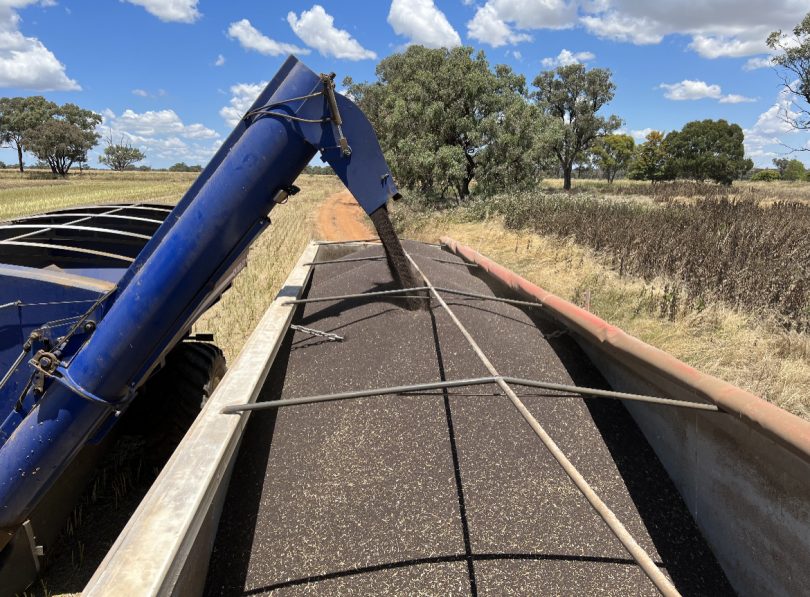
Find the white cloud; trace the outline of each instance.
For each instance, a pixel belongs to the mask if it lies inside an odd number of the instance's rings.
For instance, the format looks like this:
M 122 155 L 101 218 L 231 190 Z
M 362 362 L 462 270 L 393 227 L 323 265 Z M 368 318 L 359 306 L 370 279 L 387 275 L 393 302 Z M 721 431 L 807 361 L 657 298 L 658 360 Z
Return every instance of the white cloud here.
M 326 12 L 322 6 L 316 4 L 309 11 L 303 11 L 299 17 L 292 11 L 288 13 L 287 20 L 294 33 L 309 46 L 318 50 L 321 55 L 351 60 L 376 59 L 376 53 L 366 49 L 345 30 L 339 29 L 334 26 L 334 18 Z
M 796 140 L 798 135 L 805 139 L 809 138 L 807 133 L 798 131 L 790 125 L 789 120 L 796 118 L 798 114 L 794 109 L 789 97 L 784 91 L 779 94 L 775 103 L 758 116 L 757 120 L 751 128 L 744 129 L 746 154 L 754 160 L 757 166 L 770 166 L 770 159 L 779 155 L 776 150 L 784 154 L 786 146 L 797 147 L 810 141 Z
M 637 143 L 645 141 L 647 136 L 656 129 L 648 128 L 633 130 L 629 134 L 635 139 Z
M 775 66 L 774 65 L 771 57 L 754 57 L 747 60 L 743 67 L 744 70 L 749 71 L 764 68 Z
M 153 93 L 141 88 L 137 88 L 132 90 L 132 94 L 140 97 L 149 98 L 156 98 L 165 96 L 168 93 L 163 89 L 159 89 Z
M 243 19 L 239 21 L 231 23 L 228 30 L 228 36 L 233 39 L 239 41 L 243 48 L 256 51 L 265 55 L 276 56 L 290 54 L 300 54 L 305 55 L 311 52 L 307 49 L 298 47 L 294 45 L 276 41 L 264 35 L 254 27 L 248 19 Z
M 735 104 L 740 103 L 752 103 L 756 101 L 756 99 L 737 94 L 729 94 L 724 96 L 719 99 L 719 103 Z
M 550 57 L 542 59 L 541 62 L 542 66 L 546 68 L 555 68 L 559 66 L 568 66 L 568 65 L 584 63 L 595 59 L 595 55 L 592 53 L 587 51 L 575 53 L 563 48 L 556 57 Z
M 764 135 L 778 135 L 798 132 L 790 125 L 789 121 L 795 119 L 799 114 L 792 109 L 793 107 L 789 98 L 783 92 L 773 105 L 759 116 L 752 130 L 753 133 Z
M 218 54 L 218 55 L 214 63 L 215 66 L 220 66 L 224 65 L 226 61 L 225 57 L 221 54 Z
M 577 7 L 577 0 L 488 0 L 483 6 L 479 6 L 473 18 L 467 23 L 468 37 L 495 47 L 531 40 L 531 36 L 525 31 L 532 29 L 562 29 L 571 27 L 576 23 Z
M 662 83 L 658 87 L 665 90 L 665 97 L 670 100 L 681 101 L 707 99 L 713 99 L 717 100 L 721 103 L 728 103 L 732 104 L 755 101 L 754 99 L 736 94 L 723 95 L 721 87 L 716 84 L 708 84 L 704 81 L 687 79 L 677 83 L 670 84 Z
M 151 14 L 166 22 L 194 23 L 201 15 L 197 9 L 198 0 L 125 0 L 129 3 L 143 7 Z
M 747 56 L 766 52 L 765 40 L 770 32 L 777 29 L 791 29 L 808 12 L 807 0 L 771 0 L 766 10 L 761 0 L 658 0 L 651 2 L 644 0 L 600 0 L 581 3 L 583 15 L 580 20 L 589 31 L 600 37 L 637 44 L 658 44 L 666 35 L 675 34 L 689 35 L 692 39 L 689 48 L 706 58 L 733 57 Z
M 267 84 L 267 81 L 256 83 L 239 83 L 230 87 L 232 96 L 228 105 L 220 109 L 219 114 L 225 121 L 228 126 L 232 127 L 236 126 Z
M 432 0 L 392 0 L 387 20 L 397 35 L 409 38 L 409 43 L 421 45 L 431 48 L 438 48 L 442 47 L 453 48 L 461 45 L 461 38 L 442 12 L 437 8 Z
M 589 32 L 601 38 L 624 42 L 628 42 L 638 45 L 659 44 L 663 38 L 663 34 L 658 32 L 648 19 L 628 16 L 613 12 L 598 16 L 586 16 L 581 18 L 581 22 Z
M 763 39 L 741 39 L 737 37 L 721 36 L 712 36 L 696 35 L 688 46 L 703 57 L 711 59 L 722 57 L 741 57 L 762 52 L 763 46 Z
M 576 0 L 488 0 L 485 5 L 494 9 L 500 19 L 513 24 L 517 29 L 563 29 L 572 27 L 576 23 L 577 5 Z
M 210 139 L 220 137 L 217 132 L 200 124 L 185 125 L 174 110 L 168 109 L 139 113 L 127 108 L 120 116 L 110 118 L 110 122 L 130 133 L 151 137 L 170 134 L 182 137 L 198 139 Z
M 39 91 L 80 90 L 80 85 L 66 75 L 64 66 L 55 56 L 38 38 L 24 36 L 19 29 L 21 19 L 16 10 L 37 4 L 47 7 L 53 5 L 47 0 L 41 2 L 37 0 L 0 0 L 0 87 L 13 87 Z
M 171 163 L 182 161 L 194 163 L 206 163 L 222 142 L 221 136 L 215 131 L 199 123 L 185 124 L 176 112 L 170 109 L 138 113 L 131 109 L 127 109 L 118 116 L 109 108 L 102 113 L 103 121 L 97 130 L 105 139 L 111 136 L 115 142 L 124 141 L 142 150 L 150 162 L 157 161 Z
M 511 45 L 532 39 L 530 35 L 523 33 L 516 33 L 512 29 L 506 22 L 499 17 L 495 9 L 488 4 L 478 9 L 472 20 L 467 23 L 469 37 L 476 40 L 494 47 L 499 47 L 507 44 Z
M 684 80 L 679 83 L 670 84 L 662 83 L 659 87 L 666 90 L 664 95 L 667 99 L 679 101 L 686 100 L 695 100 L 708 98 L 713 99 L 719 99 L 723 93 L 720 86 L 715 84 L 709 85 L 703 81 L 695 80 Z

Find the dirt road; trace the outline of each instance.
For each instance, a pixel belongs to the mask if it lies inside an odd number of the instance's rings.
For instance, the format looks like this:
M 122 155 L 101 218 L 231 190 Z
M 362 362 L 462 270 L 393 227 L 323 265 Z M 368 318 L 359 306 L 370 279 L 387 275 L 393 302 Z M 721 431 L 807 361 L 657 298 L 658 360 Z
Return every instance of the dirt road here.
M 319 209 L 317 216 L 318 235 L 321 240 L 338 241 L 368 239 L 376 237 L 363 210 L 348 191 L 342 191 L 329 196 Z

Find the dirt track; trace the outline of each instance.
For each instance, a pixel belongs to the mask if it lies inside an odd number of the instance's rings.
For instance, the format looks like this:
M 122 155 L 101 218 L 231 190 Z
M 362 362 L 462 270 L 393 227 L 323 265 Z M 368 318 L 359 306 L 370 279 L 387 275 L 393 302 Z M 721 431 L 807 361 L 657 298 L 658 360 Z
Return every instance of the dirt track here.
M 356 240 L 373 238 L 375 235 L 368 223 L 368 218 L 362 209 L 349 192 L 345 190 L 329 196 L 319 209 L 317 216 L 317 225 L 320 240 L 337 241 Z

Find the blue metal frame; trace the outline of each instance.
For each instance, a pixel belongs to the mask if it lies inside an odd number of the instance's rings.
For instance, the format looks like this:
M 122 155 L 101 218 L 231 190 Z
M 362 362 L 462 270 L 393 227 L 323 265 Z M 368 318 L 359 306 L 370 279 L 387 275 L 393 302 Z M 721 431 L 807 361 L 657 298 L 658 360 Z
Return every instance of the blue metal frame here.
M 290 56 L 193 185 L 148 242 L 118 283 L 116 291 L 97 309 L 95 328 L 61 352 L 59 369 L 46 375 L 44 394 L 28 390 L 16 427 L 0 448 L 0 548 L 7 543 L 74 456 L 111 417 L 115 417 L 165 353 L 187 333 L 201 307 L 215 299 L 254 239 L 266 228 L 276 194 L 291 185 L 318 150 L 369 214 L 398 194 L 370 123 L 354 104 L 338 94 L 336 98 L 351 153 L 340 150 L 337 129 L 324 91 L 324 79 Z M 20 366 L 21 376 L 29 377 L 35 368 L 27 362 Z M 0 406 L 6 402 L 5 389 L 0 389 Z M 263 113 L 250 114 L 267 107 Z

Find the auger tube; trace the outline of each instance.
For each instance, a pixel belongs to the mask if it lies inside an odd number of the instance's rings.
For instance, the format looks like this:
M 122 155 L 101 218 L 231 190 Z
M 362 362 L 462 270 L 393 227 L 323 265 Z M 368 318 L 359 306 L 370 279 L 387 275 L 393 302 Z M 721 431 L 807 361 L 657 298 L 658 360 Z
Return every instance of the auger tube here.
M 294 57 L 290 57 L 124 275 L 115 291 L 106 299 L 106 313 L 95 325 L 94 331 L 75 353 L 58 355 L 62 363 L 48 375 L 41 395 L 32 388 L 24 395 L 18 419 L 5 421 L 15 426 L 0 448 L 0 549 L 8 543 L 28 518 L 33 508 L 84 445 L 117 416 L 165 354 L 184 336 L 204 308 L 211 304 L 252 242 L 267 226 L 278 192 L 287 192 L 318 150 L 368 214 L 383 210 L 389 199 L 399 196 L 371 125 L 357 106 L 339 94 L 334 94 L 334 104 L 340 112 L 340 127 L 336 126 L 324 84 L 332 78 L 316 74 Z M 27 358 L 18 366 L 34 372 Z

